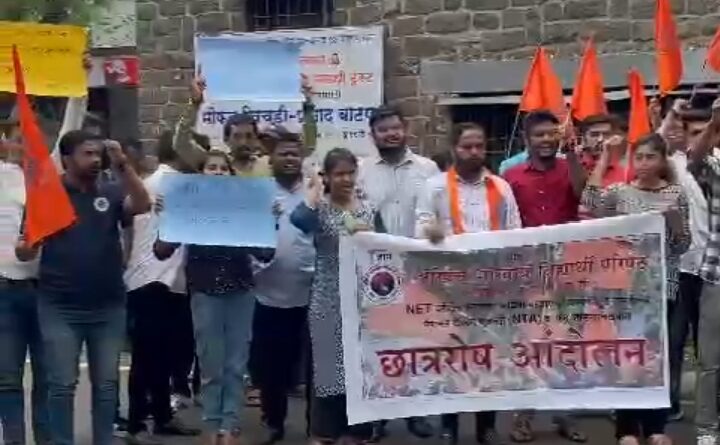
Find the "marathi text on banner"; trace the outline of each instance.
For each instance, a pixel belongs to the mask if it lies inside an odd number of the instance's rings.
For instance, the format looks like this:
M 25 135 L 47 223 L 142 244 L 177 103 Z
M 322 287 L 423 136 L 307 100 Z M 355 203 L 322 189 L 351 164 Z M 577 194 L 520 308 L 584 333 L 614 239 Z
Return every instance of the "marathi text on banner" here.
M 84 28 L 72 26 L 40 24 L 24 22 L 2 22 L 0 24 L 0 91 L 15 92 L 15 81 L 12 60 L 12 46 L 17 45 L 25 73 L 27 93 L 33 95 L 67 97 L 79 97 L 87 94 L 87 76 L 82 63 L 83 54 L 87 46 L 87 32 Z
M 352 423 L 384 419 L 467 411 L 538 409 L 588 409 L 655 408 L 669 405 L 666 344 L 665 297 L 664 222 L 662 216 L 648 214 L 506 232 L 463 235 L 447 241 L 439 251 L 423 241 L 363 233 L 343 241 L 341 256 L 341 290 L 348 415 Z
M 276 31 L 270 32 L 222 34 L 238 41 L 277 41 L 300 45 L 300 64 L 302 73 L 307 76 L 313 88 L 313 101 L 317 109 L 315 114 L 318 129 L 317 148 L 318 154 L 322 155 L 330 149 L 339 146 L 348 148 L 361 157 L 372 154 L 374 149 L 368 129 L 368 115 L 383 102 L 383 31 L 381 27 L 351 28 L 338 28 Z M 210 136 L 214 146 L 222 146 L 222 119 L 212 119 L 210 111 L 221 111 L 226 118 L 235 113 L 242 113 L 244 108 L 258 111 L 261 120 L 290 126 L 297 131 L 300 104 L 283 103 L 287 110 L 279 110 L 280 102 L 263 101 L 210 99 L 203 109 L 205 119 L 198 119 L 197 130 Z M 203 73 L 207 72 L 210 67 L 203 66 Z M 281 112 L 269 114 L 272 110 Z

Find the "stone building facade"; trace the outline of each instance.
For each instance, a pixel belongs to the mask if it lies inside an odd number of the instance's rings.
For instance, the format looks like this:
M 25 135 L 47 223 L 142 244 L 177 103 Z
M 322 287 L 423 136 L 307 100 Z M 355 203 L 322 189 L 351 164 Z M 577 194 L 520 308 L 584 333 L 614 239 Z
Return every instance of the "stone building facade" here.
M 579 56 L 582 36 L 593 32 L 600 54 L 626 54 L 652 51 L 654 0 L 335 0 L 328 21 L 334 26 L 384 24 L 386 28 L 385 63 L 386 101 L 401 108 L 408 117 L 413 140 L 422 152 L 431 153 L 443 146 L 451 117 L 447 106 L 437 106 L 438 94 L 426 91 L 422 79 L 425 62 L 437 60 L 451 62 L 496 61 L 529 58 L 538 44 L 546 45 L 558 58 Z M 193 36 L 195 32 L 245 31 L 252 22 L 246 3 L 254 0 L 137 0 L 138 46 L 142 64 L 142 87 L 140 93 L 140 131 L 144 139 L 156 139 L 163 125 L 172 124 L 187 99 L 193 64 Z M 700 46 L 709 40 L 720 23 L 720 0 L 671 0 L 678 22 L 679 32 L 687 47 Z

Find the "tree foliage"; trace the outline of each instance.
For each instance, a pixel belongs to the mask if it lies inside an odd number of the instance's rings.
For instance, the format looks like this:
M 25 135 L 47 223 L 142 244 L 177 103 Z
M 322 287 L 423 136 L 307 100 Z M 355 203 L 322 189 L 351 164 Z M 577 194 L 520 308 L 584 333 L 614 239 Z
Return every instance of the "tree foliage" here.
M 83 25 L 87 25 L 92 21 L 94 14 L 98 7 L 105 7 L 114 0 L 0 0 L 0 20 L 21 21 L 27 21 L 47 23 L 62 23 Z

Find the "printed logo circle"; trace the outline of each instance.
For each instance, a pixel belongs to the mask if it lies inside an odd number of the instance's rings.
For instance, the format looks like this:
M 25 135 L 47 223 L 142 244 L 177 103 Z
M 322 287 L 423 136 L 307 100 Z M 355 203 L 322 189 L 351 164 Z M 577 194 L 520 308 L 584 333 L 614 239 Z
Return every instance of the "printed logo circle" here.
M 108 199 L 104 197 L 96 197 L 94 201 L 94 208 L 99 212 L 106 212 L 109 208 L 109 204 L 110 206 Z
M 401 282 L 395 270 L 387 266 L 382 265 L 380 266 L 374 266 L 369 269 L 363 278 L 363 283 L 366 290 L 366 296 L 369 302 L 373 304 L 385 305 L 394 303 L 400 293 L 401 287 Z

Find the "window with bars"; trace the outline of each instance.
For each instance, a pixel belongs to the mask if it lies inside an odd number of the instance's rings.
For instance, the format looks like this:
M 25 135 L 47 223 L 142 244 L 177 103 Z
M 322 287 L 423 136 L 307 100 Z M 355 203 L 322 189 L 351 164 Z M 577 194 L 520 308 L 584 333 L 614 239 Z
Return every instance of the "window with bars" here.
M 330 26 L 334 0 L 248 0 L 248 16 L 252 19 L 249 21 L 253 31 L 281 29 L 318 27 Z

